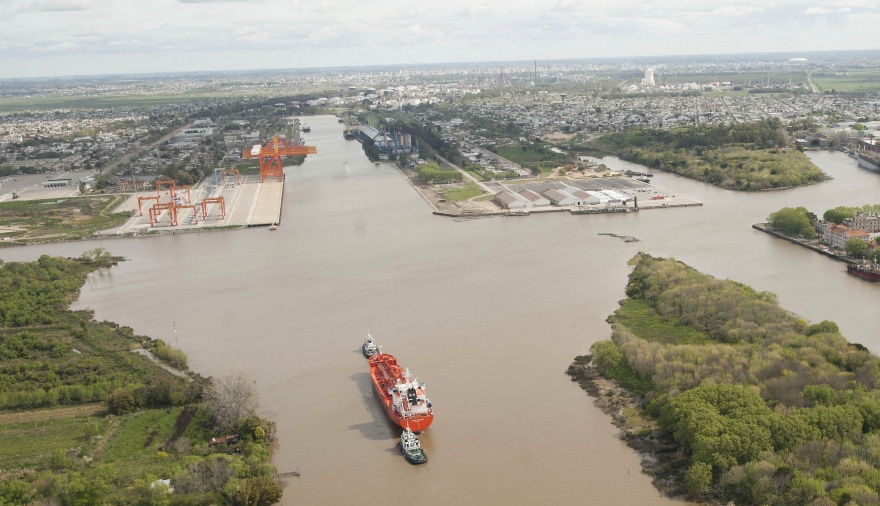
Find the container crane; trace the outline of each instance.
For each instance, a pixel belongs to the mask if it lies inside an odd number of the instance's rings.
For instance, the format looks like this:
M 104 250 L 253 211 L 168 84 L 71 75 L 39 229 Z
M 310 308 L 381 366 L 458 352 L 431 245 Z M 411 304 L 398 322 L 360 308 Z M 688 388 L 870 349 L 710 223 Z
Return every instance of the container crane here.
M 316 148 L 312 146 L 305 146 L 280 138 L 277 135 L 263 146 L 258 145 L 254 145 L 251 150 L 246 150 L 242 152 L 242 158 L 247 159 L 258 158 L 260 169 L 260 179 L 261 183 L 269 176 L 277 176 L 283 181 L 283 169 L 281 157 L 286 156 L 316 154 Z

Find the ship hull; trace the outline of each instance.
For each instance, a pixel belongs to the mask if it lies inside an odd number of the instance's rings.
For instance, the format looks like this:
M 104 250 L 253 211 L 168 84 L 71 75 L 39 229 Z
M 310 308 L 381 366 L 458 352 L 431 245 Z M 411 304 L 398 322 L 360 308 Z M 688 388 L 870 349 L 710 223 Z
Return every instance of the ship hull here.
M 394 409 L 392 397 L 388 392 L 389 388 L 393 386 L 390 379 L 399 377 L 402 373 L 393 356 L 386 354 L 380 354 L 370 357 L 370 373 L 375 393 L 385 409 L 387 415 L 391 421 L 402 428 L 408 428 L 413 432 L 418 433 L 428 428 L 433 421 L 433 414 L 420 414 L 408 417 L 404 417 Z
M 857 266 L 850 263 L 847 267 L 848 272 L 853 275 L 872 281 L 880 281 L 880 272 L 875 272 L 867 270 L 861 269 Z
M 421 450 L 414 452 L 408 452 L 403 448 L 402 444 L 399 444 L 400 449 L 405 459 L 412 464 L 417 465 L 427 463 L 428 459 L 427 455 Z
M 874 171 L 880 172 L 880 161 L 870 159 L 864 155 L 860 153 L 858 156 L 858 165 L 863 168 Z

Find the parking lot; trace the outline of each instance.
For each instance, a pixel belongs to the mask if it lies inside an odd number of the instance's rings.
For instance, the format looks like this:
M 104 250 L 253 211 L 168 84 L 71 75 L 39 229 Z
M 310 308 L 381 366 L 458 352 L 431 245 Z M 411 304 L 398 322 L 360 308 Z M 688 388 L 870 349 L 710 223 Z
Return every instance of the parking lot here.
M 95 171 L 78 171 L 74 172 L 64 172 L 40 174 L 21 174 L 0 178 L 0 202 L 13 200 L 16 196 L 20 199 L 29 200 L 66 198 L 79 195 L 79 182 L 83 179 L 94 175 Z M 44 187 L 40 184 L 53 179 L 67 179 L 71 179 L 70 186 L 54 187 Z

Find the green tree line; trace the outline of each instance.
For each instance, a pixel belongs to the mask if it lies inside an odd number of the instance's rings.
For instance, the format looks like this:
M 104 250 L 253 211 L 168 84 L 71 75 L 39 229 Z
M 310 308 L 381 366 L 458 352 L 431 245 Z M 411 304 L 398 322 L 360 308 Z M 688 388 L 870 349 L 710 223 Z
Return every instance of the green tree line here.
M 462 173 L 454 169 L 449 169 L 445 170 L 440 168 L 438 164 L 434 162 L 429 162 L 426 164 L 416 166 L 416 173 L 419 179 L 425 184 L 438 183 L 446 183 L 461 182 L 463 178 Z
M 777 118 L 769 118 L 752 123 L 694 126 L 668 130 L 637 128 L 626 132 L 605 134 L 595 142 L 599 150 L 616 155 L 626 160 L 712 184 L 726 189 L 751 191 L 800 186 L 824 181 L 829 178 L 798 150 L 787 149 L 789 142 L 786 130 Z

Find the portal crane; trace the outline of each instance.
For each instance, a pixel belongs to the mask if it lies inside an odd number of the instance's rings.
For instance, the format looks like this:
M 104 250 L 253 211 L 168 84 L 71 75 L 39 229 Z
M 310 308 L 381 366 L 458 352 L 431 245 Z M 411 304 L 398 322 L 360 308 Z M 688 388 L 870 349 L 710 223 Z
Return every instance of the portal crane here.
M 258 145 L 254 145 L 251 150 L 245 150 L 242 154 L 242 158 L 258 158 L 260 167 L 260 179 L 262 183 L 267 176 L 277 176 L 283 181 L 283 169 L 281 158 L 283 156 L 316 154 L 316 148 L 312 146 L 299 145 L 286 139 L 281 139 L 277 135 L 263 146 Z

